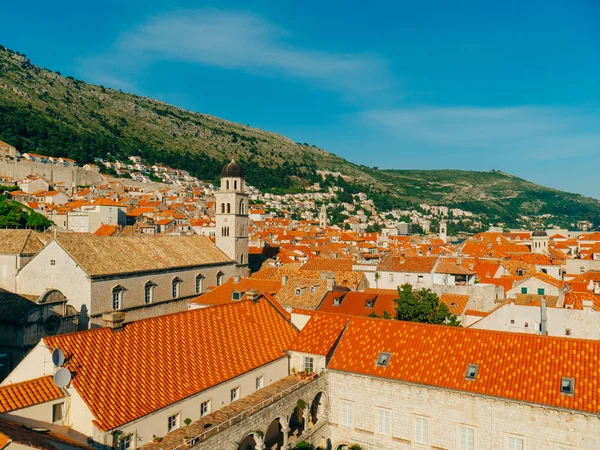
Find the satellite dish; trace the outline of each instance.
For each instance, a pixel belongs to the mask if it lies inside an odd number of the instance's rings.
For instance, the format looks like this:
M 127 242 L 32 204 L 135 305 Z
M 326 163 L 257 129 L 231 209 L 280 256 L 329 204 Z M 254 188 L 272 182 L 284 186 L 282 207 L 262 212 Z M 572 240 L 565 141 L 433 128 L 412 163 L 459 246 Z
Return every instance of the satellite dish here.
M 53 380 L 56 386 L 60 387 L 58 388 L 63 388 L 68 386 L 70 382 L 72 377 L 70 372 L 68 369 L 64 368 L 59 368 L 56 372 L 53 377 Z
M 52 352 L 52 361 L 55 367 L 61 367 L 65 360 L 65 358 L 64 354 L 62 350 L 58 348 L 54 348 Z

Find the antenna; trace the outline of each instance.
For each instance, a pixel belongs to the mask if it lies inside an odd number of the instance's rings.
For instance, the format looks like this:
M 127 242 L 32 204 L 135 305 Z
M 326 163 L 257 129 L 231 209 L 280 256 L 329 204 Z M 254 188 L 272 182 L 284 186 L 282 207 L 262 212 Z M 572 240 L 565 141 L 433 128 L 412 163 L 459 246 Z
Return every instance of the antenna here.
M 54 348 L 52 352 L 52 361 L 55 367 L 61 367 L 65 360 L 65 357 L 63 351 L 59 348 Z
M 69 370 L 65 368 L 59 368 L 56 372 L 53 377 L 53 380 L 56 386 L 60 388 L 64 388 L 68 386 L 71 380 L 72 376 Z

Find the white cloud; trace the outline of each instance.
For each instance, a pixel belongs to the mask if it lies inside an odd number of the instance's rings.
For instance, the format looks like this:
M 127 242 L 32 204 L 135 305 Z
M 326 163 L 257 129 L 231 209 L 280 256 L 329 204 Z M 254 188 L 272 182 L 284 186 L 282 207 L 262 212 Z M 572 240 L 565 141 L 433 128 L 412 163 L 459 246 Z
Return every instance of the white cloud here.
M 372 95 L 385 89 L 391 84 L 391 77 L 385 62 L 377 55 L 332 52 L 320 49 L 309 49 L 291 43 L 291 33 L 264 19 L 251 14 L 239 12 L 228 12 L 212 9 L 182 10 L 151 18 L 144 23 L 121 35 L 116 44 L 114 51 L 96 60 L 107 59 L 110 65 L 118 65 L 126 68 L 158 61 L 181 61 L 229 69 L 236 69 L 266 76 L 282 76 L 314 82 L 325 88 L 354 96 Z
M 387 110 L 371 110 L 360 114 L 361 119 L 368 124 L 377 126 L 384 132 L 405 138 L 443 148 L 459 148 L 466 152 L 474 153 L 485 150 L 510 153 L 514 155 L 526 156 L 532 159 L 556 159 L 600 153 L 600 131 L 597 125 L 599 117 L 595 114 L 572 108 L 526 106 L 514 107 L 443 107 L 427 106 L 425 107 L 403 108 Z

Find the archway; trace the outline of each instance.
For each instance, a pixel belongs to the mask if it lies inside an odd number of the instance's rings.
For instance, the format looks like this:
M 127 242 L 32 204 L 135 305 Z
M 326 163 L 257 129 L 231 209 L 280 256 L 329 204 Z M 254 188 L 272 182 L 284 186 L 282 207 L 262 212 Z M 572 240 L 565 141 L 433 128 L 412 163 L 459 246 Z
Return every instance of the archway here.
M 282 425 L 280 418 L 277 418 L 272 421 L 267 430 L 264 437 L 264 444 L 266 450 L 279 450 L 284 448 L 284 444 L 288 443 L 287 442 L 287 438 L 284 442 L 284 433 Z
M 240 442 L 238 446 L 238 450 L 256 450 L 256 442 L 253 434 L 249 434 L 241 441 Z
M 326 408 L 327 400 L 326 396 L 323 392 L 319 392 L 314 398 L 311 405 L 310 410 L 310 420 L 312 425 L 316 425 L 320 421 L 326 418 Z
M 290 416 L 289 425 L 288 438 L 297 437 L 301 435 L 304 431 L 305 427 L 305 421 L 304 414 L 305 402 L 299 399 L 297 404 L 293 411 L 292 415 Z

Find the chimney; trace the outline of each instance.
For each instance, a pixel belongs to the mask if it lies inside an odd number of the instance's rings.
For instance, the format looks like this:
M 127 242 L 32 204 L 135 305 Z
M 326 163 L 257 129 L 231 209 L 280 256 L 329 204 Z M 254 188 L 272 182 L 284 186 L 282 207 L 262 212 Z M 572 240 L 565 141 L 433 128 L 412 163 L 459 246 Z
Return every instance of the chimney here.
M 252 301 L 254 303 L 258 302 L 259 296 L 260 296 L 260 292 L 256 289 L 253 289 L 246 291 L 246 293 L 245 293 L 248 300 Z
M 593 291 L 595 295 L 600 295 L 600 284 L 595 284 L 594 289 Z
M 593 300 L 589 299 L 585 299 L 584 301 L 583 299 L 583 310 L 586 311 L 590 311 L 590 313 L 593 309 Z
M 541 304 L 541 335 L 544 336 L 547 334 L 547 308 L 546 299 L 542 297 Z
M 282 286 L 285 286 L 287 283 L 288 279 L 288 275 L 284 274 L 283 276 L 282 274 Z
M 328 274 L 328 275 L 326 279 L 327 283 L 327 289 L 330 293 L 332 291 L 335 283 L 335 278 L 333 273 Z
M 239 284 L 241 277 L 239 275 L 235 275 L 234 278 L 234 284 Z
M 102 319 L 105 323 L 105 326 L 110 329 L 114 332 L 122 330 L 124 325 L 123 323 L 125 318 L 125 314 L 121 312 L 113 311 L 115 312 L 103 313 Z

